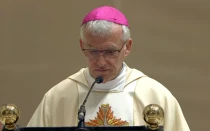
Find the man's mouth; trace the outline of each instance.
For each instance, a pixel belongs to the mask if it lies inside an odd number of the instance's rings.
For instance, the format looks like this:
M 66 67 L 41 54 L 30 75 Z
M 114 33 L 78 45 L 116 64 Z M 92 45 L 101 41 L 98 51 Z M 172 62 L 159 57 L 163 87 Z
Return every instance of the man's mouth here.
M 96 69 L 96 71 L 103 72 L 105 72 L 109 70 L 107 69 Z

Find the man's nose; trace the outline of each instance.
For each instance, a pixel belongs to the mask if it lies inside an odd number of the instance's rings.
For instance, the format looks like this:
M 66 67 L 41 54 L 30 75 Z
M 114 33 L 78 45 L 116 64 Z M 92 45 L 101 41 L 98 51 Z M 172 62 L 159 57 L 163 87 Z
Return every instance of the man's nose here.
M 104 66 L 106 64 L 106 60 L 104 55 L 102 51 L 98 57 L 97 62 L 97 64 L 100 66 Z

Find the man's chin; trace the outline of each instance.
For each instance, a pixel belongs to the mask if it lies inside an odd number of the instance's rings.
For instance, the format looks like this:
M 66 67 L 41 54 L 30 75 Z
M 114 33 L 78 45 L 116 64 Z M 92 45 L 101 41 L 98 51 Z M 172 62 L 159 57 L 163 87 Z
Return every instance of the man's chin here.
M 94 72 L 94 74 L 95 78 L 99 76 L 105 77 L 104 78 L 108 76 L 109 73 L 107 72 L 96 72 L 98 71 Z

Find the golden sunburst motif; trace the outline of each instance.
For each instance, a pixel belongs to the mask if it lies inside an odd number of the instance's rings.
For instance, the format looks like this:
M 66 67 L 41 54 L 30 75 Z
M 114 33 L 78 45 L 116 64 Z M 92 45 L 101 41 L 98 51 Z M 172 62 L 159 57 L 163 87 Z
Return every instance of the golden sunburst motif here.
M 94 120 L 91 120 L 91 119 L 87 122 L 85 122 L 86 126 L 129 126 L 129 123 L 126 121 L 121 120 L 121 118 L 117 119 L 113 114 L 113 111 L 111 110 L 111 106 L 108 105 L 110 104 L 102 104 L 100 108 L 99 106 L 99 111 L 97 113 L 97 118 L 96 116 Z

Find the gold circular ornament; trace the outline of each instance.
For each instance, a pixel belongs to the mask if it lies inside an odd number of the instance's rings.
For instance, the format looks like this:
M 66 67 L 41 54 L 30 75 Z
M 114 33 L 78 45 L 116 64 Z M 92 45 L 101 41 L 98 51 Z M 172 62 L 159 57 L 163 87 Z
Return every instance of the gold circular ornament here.
M 151 104 L 147 106 L 146 106 L 143 111 L 143 115 L 144 121 L 148 124 L 150 129 L 155 130 L 159 128 L 159 124 L 163 121 L 164 117 L 164 112 L 161 106 L 160 106 L 156 104 Z
M 6 129 L 11 130 L 15 129 L 16 127 L 15 125 L 18 120 L 20 116 L 20 113 L 17 107 L 13 104 L 5 104 L 7 105 L 3 105 L 0 109 L 0 121 L 4 124 Z

